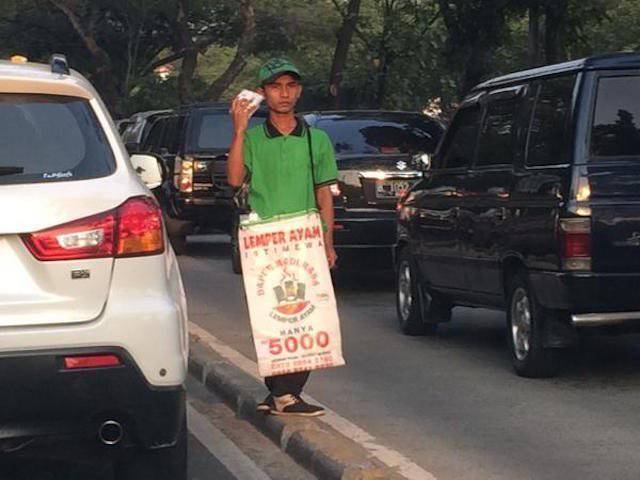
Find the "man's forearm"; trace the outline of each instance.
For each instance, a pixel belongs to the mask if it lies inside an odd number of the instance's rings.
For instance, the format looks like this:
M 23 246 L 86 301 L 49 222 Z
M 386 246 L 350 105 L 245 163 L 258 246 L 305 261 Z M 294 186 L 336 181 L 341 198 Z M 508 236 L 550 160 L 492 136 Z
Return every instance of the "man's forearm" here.
M 227 179 L 229 184 L 234 187 L 238 187 L 242 185 L 245 175 L 245 171 L 243 154 L 244 142 L 244 132 L 235 132 L 233 136 L 227 161 Z
M 329 186 L 324 186 L 316 191 L 316 197 L 320 212 L 320 215 L 327 229 L 324 236 L 326 245 L 332 247 L 333 245 L 334 214 L 333 199 Z

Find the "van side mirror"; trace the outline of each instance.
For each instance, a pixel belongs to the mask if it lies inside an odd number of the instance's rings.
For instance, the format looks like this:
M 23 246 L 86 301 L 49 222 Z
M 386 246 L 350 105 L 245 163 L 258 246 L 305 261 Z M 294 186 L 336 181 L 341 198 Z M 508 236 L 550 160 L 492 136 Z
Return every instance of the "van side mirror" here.
M 163 166 L 162 160 L 155 156 L 150 154 L 134 154 L 130 156 L 131 164 L 138 175 L 150 190 L 159 187 L 163 182 L 166 176 Z
M 412 159 L 412 163 L 415 169 L 419 171 L 425 172 L 431 169 L 432 163 L 432 158 L 430 154 L 424 153 L 421 153 L 414 155 Z

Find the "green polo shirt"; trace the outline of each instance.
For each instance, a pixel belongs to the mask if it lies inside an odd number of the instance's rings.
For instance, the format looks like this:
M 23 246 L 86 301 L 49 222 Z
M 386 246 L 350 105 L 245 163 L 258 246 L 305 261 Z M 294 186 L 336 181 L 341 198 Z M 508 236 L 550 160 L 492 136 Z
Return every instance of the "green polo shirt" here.
M 296 128 L 288 135 L 282 135 L 268 119 L 264 124 L 253 126 L 245 134 L 243 154 L 245 167 L 250 175 L 249 186 L 249 206 L 264 220 L 275 216 L 299 212 L 317 208 L 315 194 L 315 189 L 321 186 L 335 183 L 337 178 L 337 168 L 333 149 L 330 139 L 324 131 L 307 126 L 303 120 L 298 118 Z M 308 139 L 310 133 L 313 155 L 313 185 Z

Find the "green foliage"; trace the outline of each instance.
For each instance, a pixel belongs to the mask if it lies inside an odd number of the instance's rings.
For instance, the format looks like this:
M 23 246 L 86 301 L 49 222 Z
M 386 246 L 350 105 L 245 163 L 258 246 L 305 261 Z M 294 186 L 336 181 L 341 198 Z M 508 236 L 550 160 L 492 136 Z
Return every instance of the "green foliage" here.
M 476 81 L 528 67 L 529 8 L 537 6 L 543 17 L 541 29 L 545 28 L 544 13 L 554 12 L 556 24 L 546 21 L 556 30 L 561 57 L 567 59 L 614 51 L 640 49 L 640 3 L 636 0 L 363 0 L 340 89 L 342 106 L 353 108 L 421 109 L 435 98 L 441 98 L 446 112 Z M 101 62 L 89 49 L 66 15 L 49 0 L 4 0 L 0 18 L 0 57 L 20 53 L 36 61 L 46 61 L 52 52 L 66 53 L 72 66 L 92 80 L 116 114 L 178 105 L 179 59 L 173 62 L 174 74 L 163 82 L 153 74 L 152 63 L 180 51 L 178 0 L 60 0 L 73 7 L 80 21 L 107 55 L 108 63 Z M 328 97 L 328 81 L 336 40 L 347 0 L 253 0 L 256 27 L 253 53 L 221 99 L 228 100 L 241 88 L 255 88 L 257 71 L 264 60 L 276 55 L 290 57 L 303 72 L 304 93 L 300 110 L 323 109 Z M 206 87 L 223 73 L 234 57 L 238 38 L 243 27 L 236 0 L 190 0 L 187 22 L 188 36 L 200 46 L 197 68 L 192 82 L 193 98 L 206 100 Z

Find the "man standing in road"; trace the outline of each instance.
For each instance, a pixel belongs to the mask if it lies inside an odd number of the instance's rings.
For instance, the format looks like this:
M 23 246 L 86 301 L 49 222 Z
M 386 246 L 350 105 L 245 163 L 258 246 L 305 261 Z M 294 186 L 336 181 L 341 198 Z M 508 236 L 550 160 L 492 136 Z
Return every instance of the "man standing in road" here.
M 327 258 L 330 268 L 334 268 L 337 258 L 333 245 L 333 225 L 334 221 L 333 200 L 330 186 L 336 182 L 337 171 L 333 149 L 328 136 L 323 131 L 309 127 L 302 118 L 295 117 L 295 106 L 302 92 L 299 70 L 289 60 L 276 58 L 265 63 L 260 70 L 258 92 L 264 96 L 269 112 L 267 122 L 248 129 L 248 122 L 253 110 L 248 100 L 234 99 L 231 109 L 234 126 L 234 133 L 227 164 L 228 183 L 235 187 L 241 186 L 245 178 L 249 178 L 249 206 L 262 220 L 282 215 L 318 209 L 325 229 L 324 238 Z M 264 380 L 270 392 L 265 400 L 258 405 L 258 409 L 278 415 L 318 416 L 325 412 L 321 407 L 308 404 L 299 396 L 310 374 L 305 372 L 268 377 Z

